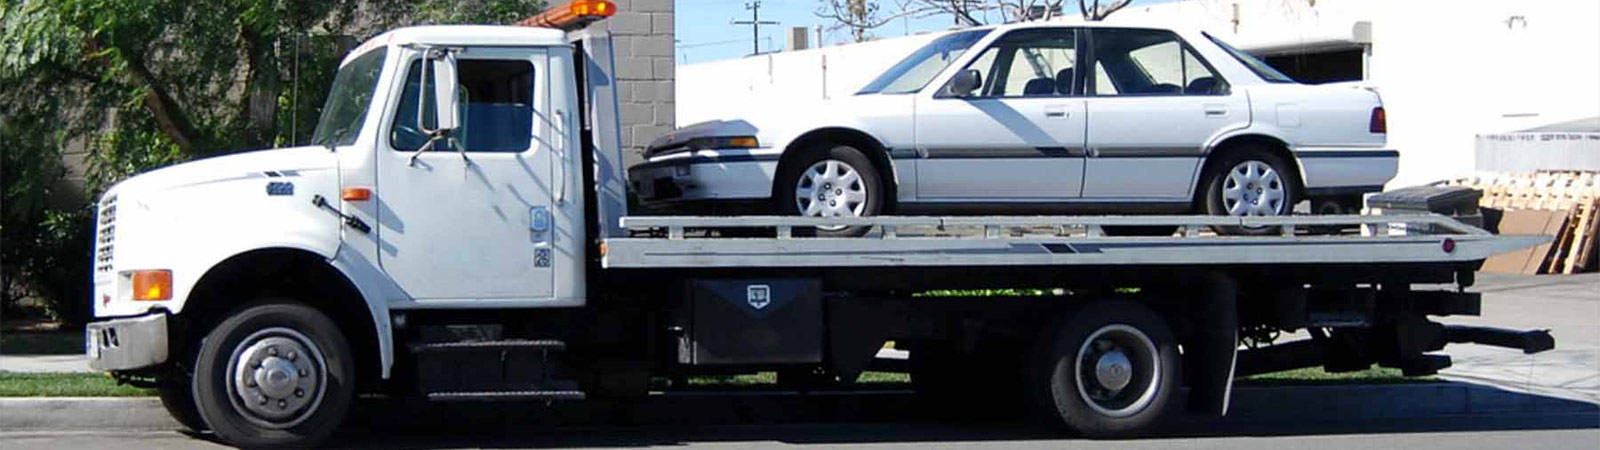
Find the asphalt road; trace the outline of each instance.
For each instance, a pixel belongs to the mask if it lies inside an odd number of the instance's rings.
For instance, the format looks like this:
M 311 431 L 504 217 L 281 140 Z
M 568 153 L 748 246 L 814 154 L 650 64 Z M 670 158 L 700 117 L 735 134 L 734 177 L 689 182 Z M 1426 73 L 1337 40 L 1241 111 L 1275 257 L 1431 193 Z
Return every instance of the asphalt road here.
M 932 448 L 1050 449 L 1061 448 L 1193 449 L 1400 448 L 1409 450 L 1485 448 L 1594 449 L 1600 440 L 1600 415 L 1580 414 L 1509 416 L 1504 415 L 1444 418 L 1297 424 L 1193 424 L 1172 435 L 1129 441 L 1090 441 L 1022 426 L 943 423 L 758 425 L 687 427 L 560 428 L 531 432 L 474 434 L 462 436 L 401 435 L 349 432 L 338 435 L 329 445 L 335 447 L 402 449 L 464 448 L 630 448 L 653 447 L 698 448 L 773 448 L 797 446 L 868 449 Z M 55 448 L 134 449 L 208 449 L 225 447 L 202 438 L 174 432 L 0 432 L 0 440 L 8 450 Z

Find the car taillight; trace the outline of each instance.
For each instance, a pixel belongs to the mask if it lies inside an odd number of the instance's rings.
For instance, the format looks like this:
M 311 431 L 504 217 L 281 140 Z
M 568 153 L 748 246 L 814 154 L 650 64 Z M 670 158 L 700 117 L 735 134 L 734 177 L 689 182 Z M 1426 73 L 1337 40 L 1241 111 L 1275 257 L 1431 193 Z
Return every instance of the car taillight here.
M 1383 107 L 1377 107 L 1372 110 L 1369 127 L 1370 133 L 1386 134 L 1387 127 L 1386 124 L 1386 114 Z

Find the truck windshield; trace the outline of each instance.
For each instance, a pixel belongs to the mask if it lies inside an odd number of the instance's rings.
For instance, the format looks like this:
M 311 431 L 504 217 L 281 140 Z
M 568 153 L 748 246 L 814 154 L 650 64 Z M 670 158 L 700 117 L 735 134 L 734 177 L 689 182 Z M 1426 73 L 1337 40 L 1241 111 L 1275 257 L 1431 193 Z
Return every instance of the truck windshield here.
M 387 52 L 385 48 L 378 48 L 358 57 L 340 69 L 335 78 L 312 138 L 312 143 L 318 145 L 333 146 L 354 144 L 377 87 L 377 81 L 385 60 Z
M 1296 81 L 1272 67 L 1258 58 L 1234 47 L 1208 33 L 1203 33 L 1207 38 L 1232 56 L 1265 81 L 1272 83 L 1295 83 Z
M 893 66 L 861 90 L 856 94 L 905 94 L 919 91 L 970 47 L 992 30 L 984 29 L 958 32 L 947 35 L 934 40 Z

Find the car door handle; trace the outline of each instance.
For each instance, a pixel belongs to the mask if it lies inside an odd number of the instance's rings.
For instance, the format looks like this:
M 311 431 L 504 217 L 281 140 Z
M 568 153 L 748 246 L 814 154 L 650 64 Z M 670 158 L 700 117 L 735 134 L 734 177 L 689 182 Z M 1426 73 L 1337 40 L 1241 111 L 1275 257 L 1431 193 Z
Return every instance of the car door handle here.
M 1219 117 L 1226 116 L 1228 112 L 1226 105 L 1216 104 L 1203 105 L 1204 114 L 1208 117 Z
M 1046 105 L 1044 110 L 1046 118 L 1064 118 L 1068 116 L 1068 113 L 1066 105 Z

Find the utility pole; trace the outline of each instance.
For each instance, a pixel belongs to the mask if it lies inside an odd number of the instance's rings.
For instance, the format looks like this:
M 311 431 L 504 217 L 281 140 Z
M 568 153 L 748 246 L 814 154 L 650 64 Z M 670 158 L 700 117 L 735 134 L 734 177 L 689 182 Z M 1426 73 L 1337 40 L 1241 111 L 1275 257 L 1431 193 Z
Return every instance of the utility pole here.
M 750 25 L 752 30 L 752 55 L 759 54 L 759 42 L 760 38 L 759 33 L 759 26 L 764 25 L 775 25 L 779 22 L 771 21 L 761 21 L 759 18 L 759 11 L 761 4 L 759 0 L 754 0 L 746 4 L 746 9 L 752 11 L 752 19 L 748 21 L 732 21 L 731 24 L 738 25 Z

